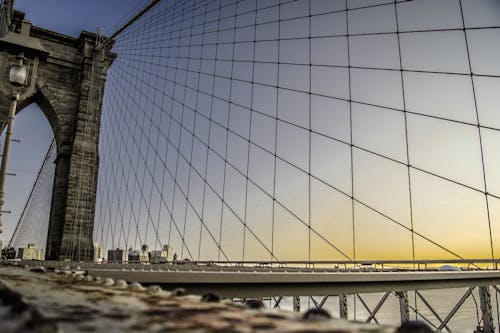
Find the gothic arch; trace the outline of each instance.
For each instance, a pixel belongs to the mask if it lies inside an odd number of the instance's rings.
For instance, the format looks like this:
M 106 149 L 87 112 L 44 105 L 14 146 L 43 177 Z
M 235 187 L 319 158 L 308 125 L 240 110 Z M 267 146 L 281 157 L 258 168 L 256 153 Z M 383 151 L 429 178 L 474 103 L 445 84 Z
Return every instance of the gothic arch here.
M 24 13 L 15 12 L 14 21 L 15 33 L 21 32 L 21 24 L 25 32 L 28 25 L 29 36 L 38 39 L 40 43 L 49 53 L 47 59 L 40 59 L 34 94 L 19 101 L 17 113 L 34 102 L 38 105 L 46 117 L 53 131 L 57 148 L 56 164 L 46 251 L 46 259 L 57 260 L 69 258 L 84 260 L 93 258 L 93 229 L 98 166 L 98 143 L 100 124 L 100 112 L 104 87 L 105 72 L 111 63 L 112 57 L 100 57 L 101 62 L 97 63 L 99 80 L 93 81 L 91 76 L 97 35 L 83 31 L 78 39 L 32 26 L 24 19 Z M 0 128 L 5 127 L 10 101 L 9 97 L 0 92 Z M 89 100 L 90 89 L 95 89 L 97 99 Z M 78 245 L 75 251 L 75 241 Z

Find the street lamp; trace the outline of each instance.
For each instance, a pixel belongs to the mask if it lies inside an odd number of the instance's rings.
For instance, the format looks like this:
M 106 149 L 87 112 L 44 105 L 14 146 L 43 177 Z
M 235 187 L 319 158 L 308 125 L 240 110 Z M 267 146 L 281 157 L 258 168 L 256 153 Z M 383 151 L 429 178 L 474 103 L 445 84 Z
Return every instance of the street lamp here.
M 5 180 L 7 173 L 7 165 L 9 154 L 11 138 L 13 133 L 14 120 L 18 101 L 26 98 L 34 94 L 39 60 L 40 58 L 45 59 L 48 57 L 48 53 L 43 47 L 38 39 L 30 36 L 31 24 L 27 21 L 21 21 L 20 33 L 9 31 L 5 36 L 0 39 L 0 91 L 6 96 L 10 96 L 10 105 L 7 120 L 7 127 L 4 147 L 0 169 L 0 234 L 2 231 L 2 217 L 5 192 Z M 0 249 L 3 247 L 0 239 Z
M 13 133 L 14 119 L 20 94 L 15 92 L 10 95 L 11 102 L 7 122 L 7 127 L 0 171 L 0 233 L 2 225 L 1 215 L 3 212 L 5 181 L 7 170 L 7 164 L 9 155 L 11 138 Z M 23 57 L 19 57 L 19 64 L 11 64 L 9 71 L 9 83 L 15 87 L 21 87 L 25 84 L 27 77 L 27 67 L 23 65 Z
M 21 86 L 25 84 L 27 77 L 27 67 L 21 64 L 15 64 L 10 67 L 9 76 L 9 81 L 12 85 L 17 86 Z

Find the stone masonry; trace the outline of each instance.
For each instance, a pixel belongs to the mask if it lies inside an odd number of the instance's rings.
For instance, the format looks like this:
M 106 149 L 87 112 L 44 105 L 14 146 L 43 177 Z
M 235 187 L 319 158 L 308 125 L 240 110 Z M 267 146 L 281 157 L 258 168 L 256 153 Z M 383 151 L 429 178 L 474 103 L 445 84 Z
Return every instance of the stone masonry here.
M 78 259 L 83 260 L 91 260 L 93 256 L 93 228 L 99 159 L 98 148 L 102 101 L 106 71 L 114 59 L 114 55 L 107 50 L 100 52 L 96 75 L 91 76 L 92 65 L 97 34 L 82 31 L 78 39 L 33 26 L 30 30 L 30 36 L 39 39 L 42 45 L 49 53 L 48 59 L 40 61 L 35 94 L 19 102 L 17 112 L 32 103 L 36 103 L 46 116 L 53 130 L 57 148 L 57 153 L 46 253 L 46 260 Z M 10 97 L 0 94 L 0 123 L 3 129 L 6 122 Z M 19 32 L 25 14 L 15 11 L 12 26 Z

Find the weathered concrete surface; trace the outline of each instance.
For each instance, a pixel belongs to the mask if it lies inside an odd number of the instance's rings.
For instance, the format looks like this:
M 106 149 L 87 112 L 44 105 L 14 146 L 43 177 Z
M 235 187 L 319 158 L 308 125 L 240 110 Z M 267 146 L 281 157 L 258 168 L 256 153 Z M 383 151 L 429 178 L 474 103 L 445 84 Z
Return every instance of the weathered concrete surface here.
M 334 319 L 305 320 L 297 313 L 269 310 L 252 310 L 239 305 L 226 302 L 203 302 L 198 296 L 175 296 L 170 293 L 152 288 L 145 290 L 132 290 L 133 286 L 104 286 L 111 281 L 106 280 L 87 282 L 80 276 L 64 273 L 42 273 L 32 272 L 31 267 L 26 269 L 13 266 L 0 266 L 0 332 L 188 332 L 355 332 L 392 333 L 395 329 L 369 324 L 361 324 Z
M 97 87 L 91 78 L 93 52 L 97 38 L 95 34 L 83 31 L 78 39 L 33 26 L 30 30 L 29 35 L 40 40 L 41 45 L 49 52 L 48 58 L 40 61 L 35 91 L 33 95 L 19 101 L 17 113 L 31 103 L 36 103 L 44 113 L 53 130 L 57 148 L 57 156 L 47 243 L 46 258 L 56 260 L 72 257 L 82 260 L 93 260 L 92 239 L 99 157 L 98 152 L 99 133 L 101 116 L 100 112 L 104 87 L 105 72 L 113 60 L 113 55 L 108 53 L 101 59 Z M 4 127 L 7 119 L 9 103 L 9 97 L 0 92 L 0 128 Z M 15 11 L 13 19 L 14 32 L 19 32 L 24 13 Z M 92 95 L 91 90 L 93 83 L 95 89 Z

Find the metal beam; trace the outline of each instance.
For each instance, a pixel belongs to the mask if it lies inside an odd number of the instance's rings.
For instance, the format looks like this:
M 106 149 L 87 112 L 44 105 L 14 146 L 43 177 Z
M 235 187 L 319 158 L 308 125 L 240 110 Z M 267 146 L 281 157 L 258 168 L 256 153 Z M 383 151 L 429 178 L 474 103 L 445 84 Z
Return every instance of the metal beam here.
M 300 296 L 294 296 L 293 299 L 293 311 L 295 312 L 299 312 L 301 311 Z
M 431 327 L 435 329 L 437 329 L 437 326 L 430 320 L 424 315 L 420 312 L 419 313 L 418 309 L 413 307 L 409 304 L 409 309 L 414 312 L 414 313 L 418 315 L 418 318 L 422 320 L 426 323 Z
M 468 288 L 466 292 L 456 304 L 442 322 L 438 328 L 438 330 L 442 330 L 449 322 L 457 312 L 470 295 L 472 294 L 473 288 Z
M 385 293 L 375 307 L 366 320 L 367 323 L 369 323 L 373 318 L 378 325 L 378 321 L 375 318 L 375 316 L 385 302 L 387 298 L 391 294 L 389 291 Z M 361 298 L 358 294 L 358 297 L 361 301 Z
M 347 296 L 344 294 L 342 294 L 338 296 L 339 298 L 339 314 L 341 319 L 347 319 L 348 317 L 348 311 Z M 326 295 L 325 297 L 327 297 Z M 326 299 L 325 300 L 326 302 Z
M 213 269 L 204 271 L 194 270 L 190 267 L 181 267 L 169 266 L 169 270 L 147 270 L 103 269 L 92 268 L 86 270 L 91 275 L 144 283 L 161 284 L 168 288 L 174 288 L 180 286 L 188 288 L 194 293 L 217 292 L 224 297 L 290 296 L 299 295 L 304 296 L 331 295 L 410 290 L 437 289 L 458 287 L 481 286 L 494 285 L 500 283 L 500 271 L 435 272 L 299 272 L 251 270 L 242 271 Z
M 437 318 L 440 324 L 441 322 L 442 324 L 443 320 L 441 317 L 434 309 L 430 304 L 423 296 L 419 291 L 415 291 L 416 294 L 422 301 L 436 318 L 436 320 Z M 450 332 L 452 331 L 446 326 L 443 328 L 445 328 Z
M 274 303 L 273 308 L 278 309 L 280 309 L 280 305 L 279 305 L 282 300 L 283 300 L 283 296 L 280 296 L 277 298 L 273 296 Z
M 315 308 L 320 308 L 319 303 L 315 300 L 313 296 L 308 297 L 310 298 L 313 303 Z
M 247 265 L 257 265 L 265 267 L 267 266 L 284 267 L 297 267 L 297 265 L 305 267 L 313 267 L 320 269 L 325 266 L 328 268 L 333 269 L 337 266 L 337 271 L 341 267 L 359 267 L 367 269 L 374 268 L 378 266 L 389 265 L 393 268 L 388 268 L 385 270 L 394 270 L 396 266 L 405 266 L 408 268 L 415 266 L 422 265 L 426 268 L 430 265 L 457 264 L 467 265 L 484 264 L 492 264 L 492 265 L 500 263 L 500 259 L 470 258 L 472 259 L 447 259 L 397 260 L 323 260 L 305 261 L 301 260 L 273 261 L 193 261 L 190 263 L 197 264 L 238 265 L 242 266 Z
M 364 308 L 366 309 L 370 316 L 371 316 L 373 312 L 374 311 L 370 309 L 368 305 L 361 296 L 362 295 L 356 294 L 356 296 L 360 301 Z M 376 324 L 380 324 L 379 323 L 376 317 L 375 318 L 375 314 L 373 314 L 373 315 L 370 319 L 370 317 L 366 320 L 373 320 Z
M 494 321 L 493 317 L 493 313 L 491 303 L 491 299 L 490 292 L 488 287 L 479 287 L 480 305 L 482 313 L 483 331 L 485 333 L 494 333 L 495 330 L 493 322 Z
M 500 263 L 500 259 L 477 259 L 453 259 L 431 260 L 372 260 L 364 261 L 344 260 L 294 261 L 190 261 L 189 263 L 194 266 L 211 266 L 233 268 L 243 268 L 282 269 L 295 270 L 299 269 L 303 270 L 308 266 L 314 266 L 315 268 L 306 268 L 310 271 L 349 271 L 353 269 L 365 271 L 384 271 L 388 272 L 401 271 L 415 271 L 412 266 L 419 267 L 420 264 L 425 268 L 417 271 L 437 271 L 440 265 L 448 264 L 467 265 L 471 266 L 491 264 L 493 266 L 498 263 Z M 96 265 L 92 263 L 69 262 L 64 265 L 76 265 L 84 267 L 123 267 L 123 264 L 103 263 Z M 60 263 L 56 261 L 46 261 L 46 264 L 59 265 Z M 131 263 L 123 262 L 126 266 L 131 267 L 138 266 Z M 429 264 L 435 267 L 429 269 Z
M 319 308 L 322 308 L 329 297 L 329 295 L 324 295 L 322 299 L 319 304 Z
M 366 322 L 371 322 L 371 320 L 374 320 L 378 325 L 378 321 L 375 318 L 376 313 L 378 312 L 390 294 L 390 292 L 386 292 L 382 297 L 373 310 L 371 311 L 369 316 L 366 320 Z M 361 300 L 361 296 L 357 295 L 360 300 Z
M 401 324 L 405 323 L 409 321 L 409 309 L 407 292 L 405 291 L 396 291 L 395 293 L 399 301 L 400 309 L 400 314 Z

